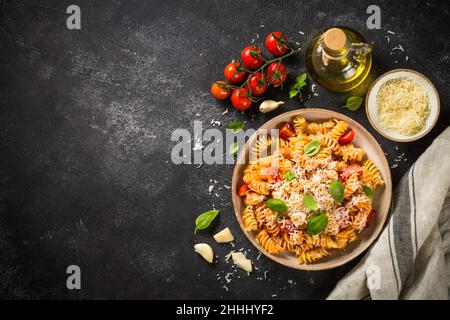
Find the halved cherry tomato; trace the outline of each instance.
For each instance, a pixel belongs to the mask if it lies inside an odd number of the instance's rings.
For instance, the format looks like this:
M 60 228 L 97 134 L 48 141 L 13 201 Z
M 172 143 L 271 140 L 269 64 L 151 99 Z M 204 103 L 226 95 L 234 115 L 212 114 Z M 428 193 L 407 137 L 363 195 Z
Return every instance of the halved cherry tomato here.
M 258 73 L 252 74 L 249 76 L 249 80 L 247 84 L 247 88 L 249 88 L 253 96 L 254 95 L 260 95 L 264 93 L 266 91 L 267 87 L 267 83 L 266 79 L 262 73 L 260 72 L 256 72 Z
M 214 97 L 219 100 L 223 100 L 227 99 L 230 95 L 231 93 L 231 89 L 229 84 L 228 84 L 224 81 L 216 81 L 211 87 L 211 92 Z
M 240 110 L 246 110 L 250 108 L 252 104 L 252 102 L 249 98 L 250 94 L 247 88 L 239 88 L 234 90 L 231 96 L 231 101 L 235 109 Z
M 352 164 L 339 171 L 339 177 L 341 181 L 345 182 L 352 174 L 356 173 L 360 178 L 363 172 L 362 167 L 358 164 Z
M 370 223 L 375 217 L 377 213 L 377 211 L 373 209 L 371 209 L 371 210 L 368 216 L 367 216 L 365 228 L 369 227 Z
M 280 181 L 281 180 L 281 176 L 280 173 L 278 173 L 276 174 L 271 178 L 275 181 Z
M 241 59 L 245 66 L 251 70 L 253 70 L 257 69 L 262 65 L 264 61 L 262 56 L 261 53 L 260 48 L 254 45 L 249 46 L 245 47 L 241 53 Z
M 339 143 L 343 145 L 345 145 L 350 143 L 353 141 L 355 134 L 355 132 L 351 129 L 349 129 L 343 134 L 341 136 L 338 140 Z
M 275 62 L 269 65 L 267 69 L 267 78 L 268 82 L 269 82 L 276 87 L 279 86 L 286 81 L 287 75 L 287 70 L 283 63 Z
M 225 67 L 224 72 L 225 78 L 229 81 L 233 83 L 238 83 L 244 80 L 246 73 L 241 63 L 239 62 L 231 62 Z
M 247 191 L 250 190 L 247 184 L 242 184 L 244 185 L 241 185 L 237 192 L 239 196 L 244 197 L 242 196 L 246 196 Z
M 277 56 L 283 55 L 287 50 L 288 49 L 288 45 L 286 37 L 284 36 L 282 32 L 272 32 L 266 37 L 265 44 L 266 47 L 269 52 L 274 55 Z
M 292 124 L 288 122 L 286 122 L 280 129 L 279 136 L 280 134 L 280 138 L 285 139 L 287 139 L 295 135 L 295 130 Z

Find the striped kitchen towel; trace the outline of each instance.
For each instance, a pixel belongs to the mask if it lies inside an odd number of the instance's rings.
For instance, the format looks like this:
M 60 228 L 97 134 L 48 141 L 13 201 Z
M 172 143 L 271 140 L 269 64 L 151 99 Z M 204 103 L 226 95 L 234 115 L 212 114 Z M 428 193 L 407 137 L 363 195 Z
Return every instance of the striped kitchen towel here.
M 328 299 L 448 299 L 450 283 L 450 132 L 449 126 L 420 157 L 402 179 L 393 194 L 393 202 L 389 219 L 377 241 L 373 244 L 359 264 L 340 281 L 328 297 Z

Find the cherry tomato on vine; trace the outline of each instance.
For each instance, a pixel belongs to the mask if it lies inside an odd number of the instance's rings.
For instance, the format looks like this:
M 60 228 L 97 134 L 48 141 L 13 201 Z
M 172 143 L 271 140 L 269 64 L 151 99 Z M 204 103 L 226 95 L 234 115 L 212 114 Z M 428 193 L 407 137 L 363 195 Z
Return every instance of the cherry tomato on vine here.
M 343 145 L 345 145 L 351 143 L 354 138 L 355 134 L 355 132 L 351 129 L 350 129 L 343 134 L 342 134 L 338 140 L 339 143 Z
M 252 45 L 245 47 L 241 53 L 241 59 L 244 64 L 248 69 L 253 70 L 257 69 L 262 65 L 264 61 L 260 51 L 260 48 L 256 46 Z
M 287 139 L 295 135 L 295 130 L 292 124 L 288 122 L 284 123 L 280 129 L 279 134 L 280 138 L 285 139 Z
M 339 177 L 341 181 L 345 182 L 351 175 L 356 173 L 359 178 L 363 174 L 361 165 L 357 164 L 350 164 L 345 168 L 339 171 Z
M 266 47 L 269 52 L 274 55 L 277 56 L 283 55 L 288 49 L 289 48 L 286 36 L 284 36 L 282 32 L 272 32 L 266 37 L 265 44 Z
M 240 197 L 242 197 L 246 196 L 248 190 L 250 190 L 247 184 L 242 184 L 244 185 L 241 185 L 237 192 Z
M 257 72 L 257 73 L 249 75 L 249 79 L 247 83 L 247 88 L 249 88 L 252 94 L 256 96 L 259 95 L 263 94 L 266 90 L 268 85 L 267 84 L 267 80 L 261 72 Z
M 211 92 L 214 97 L 219 100 L 223 100 L 227 99 L 230 95 L 231 93 L 231 89 L 229 84 L 228 84 L 224 81 L 215 81 L 211 87 Z
M 273 62 L 268 66 L 267 71 L 267 78 L 268 82 L 269 82 L 276 87 L 279 86 L 285 82 L 287 77 L 287 70 L 283 63 L 277 62 Z
M 239 62 L 231 62 L 225 67 L 224 72 L 225 78 L 229 81 L 233 83 L 238 83 L 244 80 L 246 73 L 241 63 Z
M 234 90 L 231 96 L 231 101 L 235 109 L 240 110 L 246 110 L 250 108 L 252 104 L 252 102 L 249 97 L 250 96 L 249 92 L 247 88 L 239 88 Z

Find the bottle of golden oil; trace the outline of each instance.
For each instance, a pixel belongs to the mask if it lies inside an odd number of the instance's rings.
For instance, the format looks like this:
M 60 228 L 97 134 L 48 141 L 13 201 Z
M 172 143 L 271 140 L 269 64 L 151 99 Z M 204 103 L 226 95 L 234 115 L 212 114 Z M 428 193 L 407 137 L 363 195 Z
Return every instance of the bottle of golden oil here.
M 372 46 L 364 41 L 363 37 L 355 31 L 345 27 L 332 27 L 313 38 L 307 49 L 306 56 L 306 66 L 310 75 L 317 83 L 331 91 L 336 92 L 346 92 L 356 88 L 365 80 L 369 73 L 372 65 Z

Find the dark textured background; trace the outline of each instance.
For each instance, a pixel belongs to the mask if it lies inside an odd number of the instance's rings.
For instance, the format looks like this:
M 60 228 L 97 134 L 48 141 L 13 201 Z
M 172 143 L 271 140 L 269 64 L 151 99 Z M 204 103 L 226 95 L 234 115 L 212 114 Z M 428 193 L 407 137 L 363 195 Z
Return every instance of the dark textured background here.
M 174 165 L 170 163 L 171 131 L 178 127 L 190 129 L 194 120 L 204 120 L 206 129 L 213 118 L 222 122 L 221 131 L 230 119 L 246 119 L 249 127 L 256 128 L 273 116 L 287 110 L 318 106 L 343 112 L 365 125 L 382 145 L 391 164 L 404 151 L 406 160 L 392 170 L 394 185 L 433 140 L 449 123 L 449 3 L 445 1 L 376 1 L 382 10 L 382 30 L 366 30 L 366 7 L 374 1 L 183 1 L 3 1 L 0 5 L 0 131 L 1 138 L 0 171 L 0 296 L 4 298 L 243 298 L 324 298 L 338 281 L 357 261 L 331 271 L 303 272 L 282 267 L 257 254 L 240 230 L 233 213 L 230 192 L 223 185 L 230 185 L 232 165 L 203 166 L 198 169 L 193 165 Z M 439 122 L 431 133 L 417 142 L 404 144 L 390 142 L 375 133 L 368 123 L 363 109 L 353 113 L 340 108 L 347 96 L 328 93 L 320 87 L 318 96 L 303 102 L 292 100 L 275 113 L 257 116 L 255 121 L 230 109 L 229 114 L 221 115 L 229 104 L 216 102 L 209 94 L 210 82 L 222 78 L 223 66 L 254 38 L 257 43 L 271 31 L 284 30 L 304 48 L 311 36 L 331 25 L 347 25 L 361 32 L 374 46 L 375 69 L 382 72 L 399 67 L 411 68 L 422 72 L 432 80 L 440 94 L 442 108 Z M 223 288 L 224 275 L 233 269 L 223 259 L 232 246 L 214 244 L 210 234 L 228 225 L 236 237 L 236 249 L 245 248 L 258 269 L 249 276 L 236 270 L 227 291 Z M 214 207 L 221 209 L 220 219 L 209 231 L 194 237 L 193 222 L 197 214 Z M 219 259 L 211 267 L 193 252 L 192 245 L 200 241 L 211 242 Z M 82 291 L 67 291 L 65 270 L 70 263 L 80 265 L 82 272 Z M 82 10 L 82 30 L 69 31 L 66 27 L 66 7 L 74 2 Z M 290 79 L 304 70 L 304 57 L 289 60 Z M 218 180 L 213 195 L 208 194 L 210 179 Z M 399 43 L 407 52 L 390 52 Z

